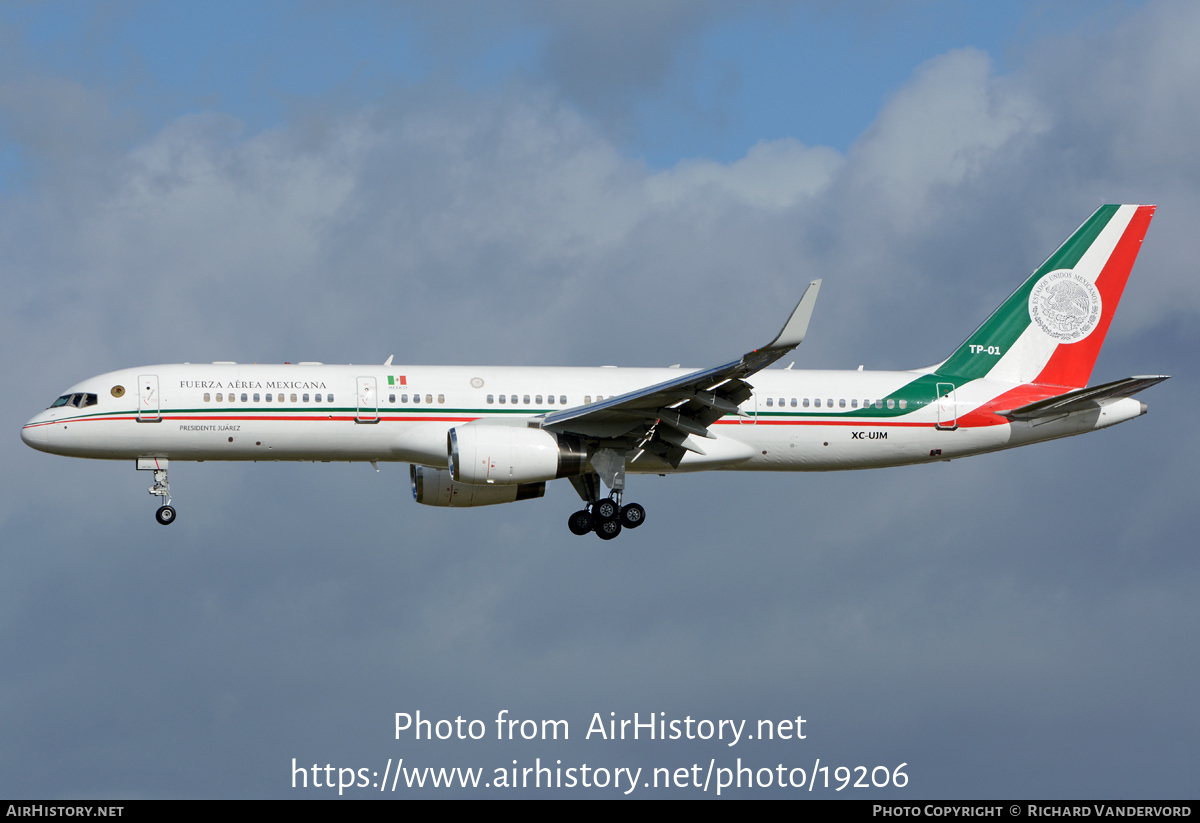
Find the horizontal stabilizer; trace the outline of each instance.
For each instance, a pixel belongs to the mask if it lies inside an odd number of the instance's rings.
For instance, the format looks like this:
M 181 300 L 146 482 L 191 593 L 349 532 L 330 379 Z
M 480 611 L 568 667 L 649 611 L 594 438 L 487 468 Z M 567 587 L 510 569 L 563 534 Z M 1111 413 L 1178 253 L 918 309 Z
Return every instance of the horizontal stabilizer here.
M 1135 376 L 1093 387 L 1079 389 L 1054 397 L 1032 403 L 1007 411 L 995 412 L 1011 420 L 1028 421 L 1053 416 L 1058 416 L 1093 407 L 1108 401 L 1126 398 L 1169 378 L 1169 376 Z

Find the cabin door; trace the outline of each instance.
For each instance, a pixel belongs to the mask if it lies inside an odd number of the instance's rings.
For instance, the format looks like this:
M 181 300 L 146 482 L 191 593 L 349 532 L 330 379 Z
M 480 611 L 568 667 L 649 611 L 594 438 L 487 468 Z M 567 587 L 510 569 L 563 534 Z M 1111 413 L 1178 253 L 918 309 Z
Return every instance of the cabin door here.
M 743 404 L 742 409 L 742 414 L 737 417 L 740 424 L 757 424 L 757 394 L 753 393 L 747 403 Z
M 951 383 L 937 383 L 936 389 L 937 393 L 937 419 L 936 428 L 940 430 L 954 430 L 958 429 L 957 418 L 957 408 L 955 398 L 955 386 Z
M 138 395 L 137 422 L 161 422 L 161 405 L 159 391 L 159 384 L 157 375 L 139 375 L 138 380 Z
M 356 423 L 379 423 L 377 387 L 376 378 L 372 377 L 357 377 L 357 402 Z

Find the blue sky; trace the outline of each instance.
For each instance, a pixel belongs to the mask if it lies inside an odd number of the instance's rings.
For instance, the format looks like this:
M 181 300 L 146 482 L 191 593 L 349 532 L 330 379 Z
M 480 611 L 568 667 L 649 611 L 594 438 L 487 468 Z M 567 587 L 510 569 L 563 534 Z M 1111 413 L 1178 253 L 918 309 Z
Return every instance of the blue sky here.
M 987 52 L 1000 73 L 1033 42 L 1115 18 L 1140 5 L 1026 2 L 969 5 L 951 2 L 855 4 L 749 3 L 652 4 L 635 13 L 627 31 L 623 21 L 591 51 L 571 52 L 593 17 L 621 20 L 602 6 L 575 6 L 592 11 L 576 14 L 568 5 L 449 2 L 436 11 L 420 4 L 85 2 L 68 4 L 9 4 L 4 21 L 8 41 L 15 47 L 8 60 L 11 77 L 38 75 L 72 79 L 104 97 L 114 116 L 133 120 L 126 139 L 134 140 L 185 114 L 213 110 L 237 117 L 250 132 L 279 126 L 307 111 L 364 107 L 398 90 L 455 86 L 489 94 L 514 84 L 550 86 L 610 128 L 625 153 L 660 168 L 687 158 L 737 159 L 755 142 L 787 137 L 844 151 L 870 125 L 879 109 L 921 62 L 965 45 Z M 21 171 L 11 143 L 5 149 L 11 176 Z M 653 24 L 640 35 L 636 23 Z
M 0 10 L 0 336 L 4 351 L 0 507 L 0 792 L 8 796 L 291 797 L 290 759 L 372 767 L 398 755 L 433 765 L 492 765 L 538 756 L 659 767 L 725 756 L 704 745 L 400 745 L 391 734 L 394 712 L 490 718 L 503 707 L 522 717 L 565 717 L 581 730 L 595 711 L 747 718 L 809 717 L 809 743 L 744 751 L 757 760 L 910 765 L 909 797 L 1195 797 L 1197 715 L 1195 481 L 1199 280 L 1195 275 L 1200 13 L 1189 3 L 529 3 L 7 3 Z M 78 379 L 140 364 L 205 361 L 564 365 L 713 366 L 769 339 L 809 279 L 825 284 L 796 368 L 915 368 L 941 360 L 1102 202 L 1159 204 L 1093 379 L 1173 374 L 1145 395 L 1150 415 L 1094 435 L 937 466 L 831 475 L 638 477 L 630 494 L 650 512 L 645 526 L 605 546 L 567 533 L 574 492 L 553 485 L 544 500 L 455 512 L 413 504 L 406 465 L 202 464 L 172 466 L 178 523 L 155 525 L 143 475 L 126 464 L 47 457 L 18 442 L 18 427 Z

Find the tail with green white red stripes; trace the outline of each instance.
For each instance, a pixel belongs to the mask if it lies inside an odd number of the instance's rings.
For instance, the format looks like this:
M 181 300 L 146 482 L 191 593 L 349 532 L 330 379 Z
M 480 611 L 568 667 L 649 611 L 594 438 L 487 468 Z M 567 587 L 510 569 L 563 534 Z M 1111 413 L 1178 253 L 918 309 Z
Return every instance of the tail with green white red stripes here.
M 956 378 L 959 383 L 982 378 L 1015 383 L 1032 383 L 1073 388 L 1086 386 L 1156 206 L 1146 205 L 1103 205 L 1000 306 L 936 371 L 936 375 Z

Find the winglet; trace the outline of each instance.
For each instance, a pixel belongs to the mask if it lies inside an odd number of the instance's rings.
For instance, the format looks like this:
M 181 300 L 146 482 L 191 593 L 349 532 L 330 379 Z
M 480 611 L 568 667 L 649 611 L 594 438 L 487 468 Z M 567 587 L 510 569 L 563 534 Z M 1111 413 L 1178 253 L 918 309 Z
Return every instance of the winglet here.
M 814 308 L 821 281 L 817 279 L 810 283 L 784 327 L 773 341 L 761 350 L 765 351 L 776 350 L 789 350 L 798 346 L 804 339 Z

